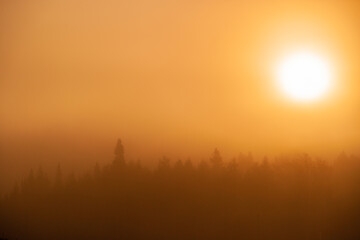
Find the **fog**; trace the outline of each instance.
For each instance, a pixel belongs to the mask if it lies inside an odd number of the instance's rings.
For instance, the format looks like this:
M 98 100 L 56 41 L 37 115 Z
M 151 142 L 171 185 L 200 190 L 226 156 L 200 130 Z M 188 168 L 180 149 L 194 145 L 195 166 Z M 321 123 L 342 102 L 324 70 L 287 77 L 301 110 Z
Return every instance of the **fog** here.
M 80 178 L 93 169 L 97 162 L 100 166 L 111 166 L 113 159 L 113 150 L 117 139 L 121 138 L 126 147 L 125 156 L 128 162 L 137 162 L 150 171 L 155 170 L 159 160 L 165 156 L 174 162 L 190 158 L 194 165 L 209 158 L 214 148 L 218 148 L 226 164 L 241 154 L 251 153 L 255 162 L 261 162 L 264 156 L 274 159 L 284 155 L 289 156 L 307 153 L 314 159 L 322 159 L 330 166 L 343 151 L 350 156 L 360 156 L 360 98 L 359 91 L 360 33 L 359 18 L 360 4 L 356 1 L 307 1 L 264 0 L 246 1 L 186 1 L 138 0 L 134 1 L 56 0 L 6 0 L 0 2 L 0 195 L 5 196 L 18 184 L 39 167 L 52 179 L 59 163 L 64 174 L 73 174 Z M 276 84 L 274 73 L 277 60 L 300 49 L 305 49 L 318 53 L 331 63 L 334 74 L 334 88 L 325 96 L 317 101 L 302 104 L 293 101 L 282 93 Z

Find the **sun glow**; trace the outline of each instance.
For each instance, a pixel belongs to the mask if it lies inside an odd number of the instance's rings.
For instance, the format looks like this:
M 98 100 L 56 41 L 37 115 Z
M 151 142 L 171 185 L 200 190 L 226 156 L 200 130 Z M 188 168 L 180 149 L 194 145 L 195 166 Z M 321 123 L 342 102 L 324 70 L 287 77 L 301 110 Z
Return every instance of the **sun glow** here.
M 319 56 L 310 52 L 298 52 L 287 57 L 282 61 L 280 63 L 277 68 L 277 80 L 282 90 L 286 95 L 295 100 L 305 102 L 317 100 L 329 91 L 332 81 L 332 73 L 327 61 Z

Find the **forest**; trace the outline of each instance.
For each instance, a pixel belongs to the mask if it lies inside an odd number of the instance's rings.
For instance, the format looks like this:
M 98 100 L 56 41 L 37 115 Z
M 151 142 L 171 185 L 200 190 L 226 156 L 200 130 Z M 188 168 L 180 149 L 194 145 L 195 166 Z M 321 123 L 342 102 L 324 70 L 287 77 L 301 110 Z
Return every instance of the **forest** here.
M 254 159 L 251 154 L 241 154 L 232 160 L 224 159 L 216 148 L 208 159 L 197 163 L 190 160 L 171 160 L 163 156 L 154 170 L 144 167 L 138 162 L 128 162 L 124 156 L 124 147 L 119 139 L 115 149 L 113 162 L 105 166 L 96 165 L 92 171 L 78 177 L 71 175 L 65 177 L 59 164 L 55 177 L 50 177 L 41 169 L 33 171 L 0 200 L 0 238 L 5 239 L 31 240 L 84 239 L 164 239 L 264 239 L 291 240 L 360 239 L 360 157 L 342 153 L 333 161 L 314 158 L 305 153 L 277 157 L 272 159 L 265 157 L 260 160 Z

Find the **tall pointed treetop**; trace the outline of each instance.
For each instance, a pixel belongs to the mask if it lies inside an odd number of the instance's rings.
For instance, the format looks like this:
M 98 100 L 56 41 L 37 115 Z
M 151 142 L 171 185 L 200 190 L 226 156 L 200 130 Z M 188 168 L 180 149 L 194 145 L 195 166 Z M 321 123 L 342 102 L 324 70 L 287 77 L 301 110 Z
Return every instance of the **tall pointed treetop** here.
M 122 144 L 121 139 L 118 139 L 115 149 L 114 153 L 115 155 L 115 157 L 114 162 L 117 163 L 124 163 L 125 159 L 124 161 L 124 148 Z

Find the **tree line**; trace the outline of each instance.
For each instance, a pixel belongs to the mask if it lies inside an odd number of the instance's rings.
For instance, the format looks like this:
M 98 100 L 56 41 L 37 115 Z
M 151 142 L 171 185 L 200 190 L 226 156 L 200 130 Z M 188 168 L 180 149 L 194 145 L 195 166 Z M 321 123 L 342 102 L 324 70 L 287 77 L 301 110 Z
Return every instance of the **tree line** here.
M 125 160 L 123 146 L 120 139 L 116 145 L 114 159 L 111 164 L 101 167 L 97 163 L 91 172 L 77 178 L 73 175 L 64 178 L 60 165 L 53 180 L 40 168 L 35 174 L 32 170 L 29 175 L 7 195 L 0 200 L 0 233 L 7 239 L 45 240 L 68 239 L 230 239 L 300 239 L 317 239 L 360 239 L 360 158 L 343 153 L 333 162 L 313 158 L 306 154 L 300 154 L 269 159 L 265 157 L 260 161 L 254 160 L 251 154 L 241 155 L 225 162 L 216 148 L 209 158 L 196 164 L 189 159 L 172 161 L 165 157 L 161 158 L 156 169 L 151 170 L 138 163 L 130 163 Z

